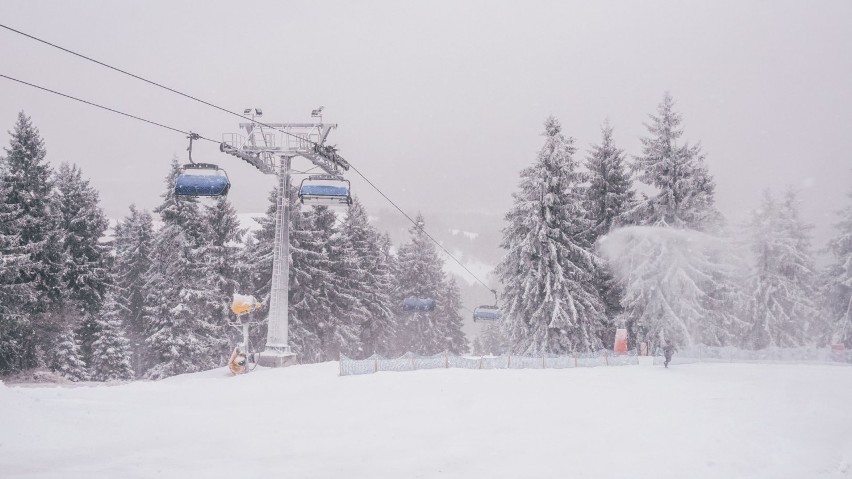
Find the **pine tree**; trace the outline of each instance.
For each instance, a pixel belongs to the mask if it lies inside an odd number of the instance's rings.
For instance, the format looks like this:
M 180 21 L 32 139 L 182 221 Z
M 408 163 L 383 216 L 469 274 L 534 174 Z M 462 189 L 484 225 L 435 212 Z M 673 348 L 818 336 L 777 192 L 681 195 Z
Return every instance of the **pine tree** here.
M 131 365 L 131 353 L 130 344 L 125 335 L 121 319 L 122 313 L 121 307 L 112 294 L 107 294 L 104 305 L 97 317 L 91 357 L 89 364 L 91 378 L 97 381 L 128 380 L 133 378 L 133 371 Z
M 227 197 L 221 197 L 211 206 L 206 206 L 204 218 L 208 229 L 204 242 L 204 265 L 206 282 L 213 288 L 213 301 L 207 305 L 210 324 L 215 324 L 223 329 L 227 329 L 226 320 L 229 314 L 229 305 L 234 293 L 239 293 L 239 274 L 237 260 L 242 240 L 245 230 L 241 229 L 236 212 Z M 223 350 L 223 355 L 229 352 Z
M 20 213 L 20 207 L 9 203 L 0 202 L 0 374 L 15 372 L 36 365 L 37 356 L 36 347 L 36 336 L 31 319 L 23 314 L 25 306 L 35 301 L 36 295 L 31 283 L 23 282 L 18 271 L 26 267 L 29 256 L 19 244 L 21 239 L 13 226 Z M 0 198 L 6 198 L 9 192 L 2 173 L 4 162 L 0 157 Z
M 635 205 L 635 193 L 632 187 L 632 180 L 627 170 L 624 151 L 615 146 L 613 138 L 613 129 L 607 121 L 601 128 L 602 134 L 601 144 L 593 146 L 585 165 L 588 171 L 588 186 L 585 191 L 586 195 L 587 208 L 592 225 L 590 242 L 594 243 L 598 237 L 608 234 L 614 227 L 627 223 L 626 215 Z
M 353 277 L 352 286 L 366 311 L 363 321 L 359 328 L 361 349 L 356 357 L 368 357 L 374 354 L 389 354 L 394 333 L 393 310 L 393 302 L 391 298 L 392 282 L 387 247 L 389 246 L 369 222 L 366 211 L 356 198 L 349 209 L 346 219 L 341 228 L 342 240 L 352 248 L 355 260 L 350 270 Z
M 627 167 L 623 150 L 616 147 L 613 138 L 613 129 L 607 121 L 601 128 L 602 136 L 600 144 L 593 146 L 585 165 L 588 171 L 588 186 L 585 191 L 587 206 L 592 226 L 589 241 L 593 244 L 601 237 L 606 235 L 615 227 L 630 223 L 629 212 L 636 207 L 635 193 L 632 186 L 632 180 Z M 605 262 L 601 263 L 595 273 L 594 283 L 604 304 L 608 321 L 602 338 L 605 345 L 613 344 L 615 329 L 612 319 L 622 314 L 621 302 L 623 292 Z
M 832 255 L 834 260 L 829 266 L 823 275 L 821 298 L 822 309 L 828 321 L 828 333 L 825 339 L 830 341 L 834 344 L 840 343 L 845 344 L 848 348 L 852 348 L 852 202 L 837 214 L 842 218 L 835 224 L 838 234 L 828 243 L 828 250 Z M 852 190 L 848 196 L 852 201 Z
M 306 297 L 312 295 L 317 304 L 310 312 L 310 324 L 315 327 L 314 331 L 320 340 L 320 355 L 318 360 L 338 360 L 341 352 L 353 354 L 358 350 L 359 325 L 365 322 L 367 313 L 357 296 L 355 283 L 358 279 L 356 270 L 357 262 L 352 249 L 336 232 L 335 224 L 336 216 L 327 206 L 313 207 L 306 216 L 312 225 L 312 235 L 303 240 L 302 247 L 316 253 L 310 256 L 309 270 L 311 274 L 310 290 L 301 292 Z
M 51 370 L 72 381 L 79 381 L 88 379 L 88 375 L 86 369 L 86 365 L 82 358 L 80 347 L 76 338 L 74 332 L 71 328 L 65 328 L 57 337 L 57 343 L 52 352 L 52 357 L 49 365 Z
M 602 346 L 600 337 L 606 320 L 604 305 L 594 284 L 594 277 L 599 259 L 591 252 L 586 233 L 589 229 L 588 215 L 583 206 L 580 175 L 574 155 L 573 139 L 564 137 L 558 120 L 550 116 L 545 123 L 545 142 L 535 163 L 521 172 L 520 191 L 513 194 L 514 206 L 506 216 L 508 226 L 504 229 L 501 247 L 508 251 L 496 270 L 504 286 L 504 329 L 513 351 L 521 354 L 556 353 L 596 350 Z
M 139 211 L 131 204 L 129 214 L 116 225 L 113 244 L 115 252 L 114 268 L 115 278 L 115 300 L 120 306 L 120 315 L 124 321 L 126 335 L 131 344 L 133 370 L 140 374 L 151 366 L 153 360 L 152 353 L 145 342 L 146 334 L 146 324 L 144 316 L 145 301 L 148 294 L 147 276 L 153 265 L 154 233 L 153 217 L 147 210 Z
M 39 298 L 27 307 L 27 313 L 42 313 L 55 309 L 63 298 L 62 276 L 65 259 L 62 249 L 63 241 L 58 223 L 57 206 L 53 195 L 50 166 L 46 163 L 46 150 L 38 131 L 32 124 L 30 118 L 20 112 L 9 146 L 6 150 L 2 181 L 6 186 L 3 203 L 16 210 L 15 217 L 6 225 L 8 229 L 3 233 L 17 237 L 18 246 L 29 254 L 27 267 L 19 269 L 20 277 L 16 283 L 32 283 Z
M 774 199 L 769 191 L 765 192 L 761 209 L 754 213 L 750 226 L 751 238 L 751 249 L 755 258 L 755 270 L 751 278 L 750 293 L 746 313 L 751 322 L 751 329 L 745 343 L 746 347 L 758 349 L 769 346 L 786 347 L 803 346 L 809 342 L 809 327 L 815 327 L 816 311 L 813 301 L 814 295 L 815 273 L 810 251 L 809 227 L 799 219 L 795 195 L 790 189 L 781 205 Z
M 424 231 L 425 222 L 422 215 L 418 214 L 415 225 L 410 229 L 411 241 L 401 246 L 397 254 L 394 275 L 396 286 L 394 294 L 397 304 L 401 304 L 404 299 L 411 297 L 441 301 L 446 278 L 442 269 L 442 263 L 431 241 Z M 446 343 L 441 330 L 440 311 L 442 305 L 438 304 L 435 310 L 427 312 L 422 311 L 404 312 L 401 307 L 397 309 L 397 336 L 394 342 L 396 353 L 412 352 L 425 355 L 438 353 L 444 350 Z
M 82 176 L 81 171 L 76 167 L 63 163 L 54 176 L 59 216 L 59 226 L 62 232 L 65 261 L 63 276 L 63 281 L 67 290 L 67 304 L 62 308 L 74 311 L 65 316 L 76 318 L 73 322 L 77 329 L 77 336 L 81 343 L 81 351 L 84 362 L 90 363 L 96 325 L 93 319 L 99 312 L 106 289 L 111 281 L 109 245 L 100 242 L 109 224 L 99 204 L 98 192 Z
M 705 230 L 721 223 L 721 217 L 714 207 L 715 182 L 706 167 L 700 145 L 679 144 L 678 140 L 683 134 L 681 115 L 674 111 L 674 101 L 670 94 L 666 93 L 656 115 L 650 115 L 651 123 L 646 125 L 650 136 L 642 138 L 643 154 L 635 158 L 634 170 L 639 171 L 638 180 L 657 189 L 657 194 L 640 202 L 640 206 L 630 213 L 630 222 L 647 225 L 666 226 Z
M 148 326 L 146 343 L 156 356 L 156 364 L 147 371 L 146 375 L 153 379 L 215 367 L 227 359 L 223 355 L 225 334 L 209 318 L 209 305 L 215 302 L 215 292 L 205 275 L 204 260 L 204 238 L 208 231 L 196 201 L 191 198 L 176 199 L 173 190 L 174 181 L 180 169 L 176 158 L 166 179 L 166 191 L 163 195 L 164 201 L 156 210 L 161 216 L 164 226 L 157 234 L 153 256 L 154 264 L 146 276 L 146 286 L 148 293 L 146 298 L 145 319 Z
M 43 140 L 29 118 L 21 111 L 11 136 L 10 145 L 0 163 L 0 251 L 4 265 L 0 267 L 0 294 L 10 298 L 1 302 L 0 311 L 4 324 L 0 327 L 3 333 L 0 337 L 0 369 L 17 370 L 40 365 L 39 350 L 48 353 L 58 344 L 57 338 L 67 325 L 54 322 L 63 315 L 54 314 L 60 309 L 64 296 L 62 281 L 64 261 L 63 240 L 58 223 L 57 207 Z
M 99 309 L 107 287 L 111 284 L 109 245 L 100 242 L 109 226 L 107 219 L 99 205 L 99 196 L 96 190 L 90 186 L 89 181 L 83 179 L 81 171 L 76 167 L 63 163 L 55 175 L 55 179 L 63 238 L 66 255 L 66 263 L 64 275 L 65 282 L 70 292 L 70 299 L 79 303 L 85 311 L 93 312 Z
M 438 343 L 439 351 L 446 351 L 450 353 L 458 355 L 466 353 L 469 349 L 469 345 L 466 337 L 462 329 L 463 321 L 460 312 L 463 306 L 461 298 L 460 291 L 455 278 L 450 278 L 444 283 L 438 303 L 437 315 L 438 319 L 438 338 L 440 342 Z

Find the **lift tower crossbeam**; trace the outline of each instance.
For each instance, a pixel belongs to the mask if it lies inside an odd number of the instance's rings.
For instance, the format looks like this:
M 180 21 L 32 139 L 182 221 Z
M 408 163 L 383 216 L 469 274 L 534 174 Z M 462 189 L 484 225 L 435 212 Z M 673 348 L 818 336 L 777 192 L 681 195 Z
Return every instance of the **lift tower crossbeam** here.
M 337 175 L 350 168 L 348 164 L 332 147 L 324 145 L 328 135 L 338 124 L 310 123 L 264 123 L 254 122 L 239 124 L 244 133 L 224 134 L 219 150 L 245 160 L 265 174 L 277 175 L 278 181 L 276 200 L 275 234 L 273 248 L 273 271 L 271 283 L 268 328 L 266 348 L 260 355 L 259 365 L 280 367 L 296 364 L 296 357 L 289 345 L 288 331 L 289 253 L 289 200 L 291 163 L 293 158 L 299 156 L 305 158 L 328 174 Z

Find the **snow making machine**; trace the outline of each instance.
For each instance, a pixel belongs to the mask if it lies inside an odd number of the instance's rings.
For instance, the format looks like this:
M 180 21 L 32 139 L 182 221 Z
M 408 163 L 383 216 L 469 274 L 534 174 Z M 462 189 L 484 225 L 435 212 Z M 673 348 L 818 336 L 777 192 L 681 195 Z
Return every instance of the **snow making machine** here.
M 229 324 L 242 332 L 242 342 L 240 347 L 234 348 L 228 363 L 231 373 L 235 375 L 249 372 L 248 362 L 254 359 L 255 354 L 251 351 L 249 334 L 250 326 L 259 322 L 254 320 L 253 313 L 262 307 L 262 303 L 258 302 L 254 296 L 234 293 L 230 308 L 236 317 L 236 321 L 229 321 Z

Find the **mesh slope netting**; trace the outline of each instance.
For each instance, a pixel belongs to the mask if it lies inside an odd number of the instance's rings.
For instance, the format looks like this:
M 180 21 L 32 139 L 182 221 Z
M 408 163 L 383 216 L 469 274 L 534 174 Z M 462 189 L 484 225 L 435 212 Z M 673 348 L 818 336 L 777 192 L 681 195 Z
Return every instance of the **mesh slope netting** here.
M 490 356 L 461 356 L 445 353 L 428 356 L 424 356 L 408 353 L 398 358 L 390 358 L 374 355 L 366 359 L 351 359 L 344 356 L 340 357 L 340 375 L 354 375 L 388 371 L 406 371 L 445 368 L 478 369 L 556 369 L 580 367 L 597 367 L 639 365 L 640 359 L 634 350 L 619 355 L 607 350 L 602 350 L 597 352 L 558 356 L 554 355 L 529 356 L 512 355 Z M 731 347 L 714 347 L 699 345 L 687 347 L 675 352 L 671 362 L 673 365 L 703 362 L 758 362 L 762 363 L 783 362 L 852 364 L 852 351 L 833 351 L 828 348 L 769 348 L 761 350 L 744 350 Z M 658 349 L 653 356 L 653 365 L 663 365 L 664 360 L 662 351 Z

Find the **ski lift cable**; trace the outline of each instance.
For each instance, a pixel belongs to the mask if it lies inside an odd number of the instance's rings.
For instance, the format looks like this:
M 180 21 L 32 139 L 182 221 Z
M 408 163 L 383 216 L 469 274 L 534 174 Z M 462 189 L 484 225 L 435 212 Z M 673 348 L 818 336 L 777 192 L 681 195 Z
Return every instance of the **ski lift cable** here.
M 57 49 L 115 71 L 176 94 L 224 112 L 252 122 L 264 127 L 276 130 L 282 133 L 309 143 L 313 145 L 319 145 L 319 143 L 303 137 L 272 126 L 253 118 L 214 104 L 191 95 L 182 92 L 157 82 L 148 79 L 141 76 L 116 67 L 82 54 L 58 45 L 8 26 L 0 23 L 0 27 Z
M 0 27 L 52 47 L 107 68 L 134 78 L 221 111 L 243 119 L 274 130 L 317 146 L 321 144 L 306 138 L 296 135 L 253 118 L 214 104 L 135 74 L 113 66 L 90 57 L 34 36 L 0 23 Z M 351 163 L 348 165 L 363 179 L 414 225 L 419 227 L 429 239 L 453 259 L 457 263 L 473 278 L 489 291 L 494 292 L 489 286 L 452 255 L 423 228 L 421 227 L 406 213 Z M 91 104 L 127 116 L 133 116 L 98 105 Z M 156 123 L 136 117 L 134 118 L 156 124 Z M 169 127 L 165 127 L 183 133 L 188 133 Z M 90 103 L 78 99 L 72 98 L 85 103 Z M 204 138 L 209 141 L 217 141 Z
M 163 128 L 186 135 L 197 135 L 198 139 L 201 139 L 215 143 L 219 143 L 218 141 L 187 131 L 150 120 L 111 108 L 64 93 L 41 86 L 11 77 L 4 74 L 0 73 L 0 77 L 25 85 L 38 89 L 76 101 L 134 119 L 140 121 Z

